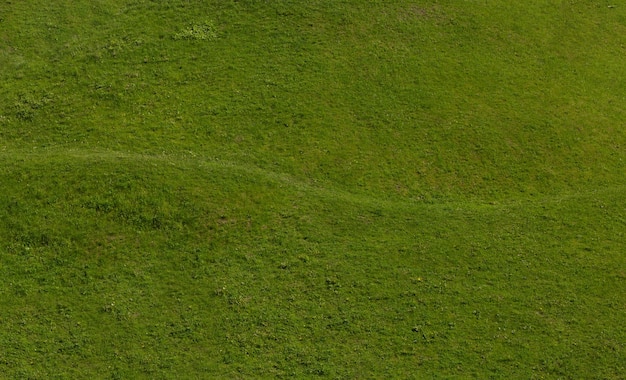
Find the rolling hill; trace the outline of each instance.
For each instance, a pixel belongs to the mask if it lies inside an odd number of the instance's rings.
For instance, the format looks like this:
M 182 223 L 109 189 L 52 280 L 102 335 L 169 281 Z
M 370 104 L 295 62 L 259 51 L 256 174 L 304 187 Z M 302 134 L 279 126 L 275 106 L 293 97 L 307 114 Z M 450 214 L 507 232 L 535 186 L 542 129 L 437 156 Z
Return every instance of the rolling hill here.
M 626 6 L 606 1 L 381 1 L 143 0 L 53 1 L 29 0 L 0 3 L 0 323 L 0 373 L 9 378 L 504 378 L 621 378 L 626 371 L 626 184 L 626 64 Z

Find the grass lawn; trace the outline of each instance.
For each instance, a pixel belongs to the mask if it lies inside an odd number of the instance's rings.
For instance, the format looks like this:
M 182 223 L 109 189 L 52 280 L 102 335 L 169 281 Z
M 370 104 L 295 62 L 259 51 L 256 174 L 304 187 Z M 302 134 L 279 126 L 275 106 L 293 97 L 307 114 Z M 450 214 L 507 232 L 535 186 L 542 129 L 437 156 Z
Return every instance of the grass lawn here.
M 396 0 L 392 1 L 132 0 L 32 0 L 0 2 L 0 348 L 0 375 L 15 379 L 378 378 L 577 378 L 620 379 L 626 372 L 626 69 L 626 6 L 607 1 Z

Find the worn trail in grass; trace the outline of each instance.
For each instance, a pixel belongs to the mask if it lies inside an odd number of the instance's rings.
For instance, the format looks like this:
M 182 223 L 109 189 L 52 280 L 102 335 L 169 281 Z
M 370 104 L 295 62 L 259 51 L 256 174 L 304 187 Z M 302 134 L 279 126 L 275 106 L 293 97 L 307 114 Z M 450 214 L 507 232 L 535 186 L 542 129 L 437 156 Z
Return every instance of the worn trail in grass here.
M 585 187 L 583 191 L 566 190 L 561 193 L 537 194 L 533 195 L 523 194 L 508 199 L 483 197 L 452 197 L 427 200 L 407 198 L 397 194 L 382 194 L 378 196 L 361 193 L 353 193 L 341 187 L 333 189 L 333 183 L 328 181 L 310 180 L 306 181 L 289 174 L 273 171 L 245 163 L 241 164 L 216 157 L 202 157 L 191 151 L 174 154 L 145 154 L 117 151 L 44 148 L 44 149 L 0 151 L 0 159 L 14 163 L 53 164 L 73 163 L 78 160 L 93 165 L 118 163 L 119 167 L 124 168 L 126 162 L 142 162 L 156 168 L 166 165 L 188 173 L 196 171 L 203 172 L 220 171 L 238 178 L 245 177 L 246 181 L 258 180 L 271 182 L 280 187 L 286 186 L 288 191 L 299 191 L 325 199 L 348 202 L 363 206 L 374 205 L 390 210 L 397 209 L 411 210 L 416 207 L 452 207 L 467 208 L 530 204 L 548 204 L 573 199 L 583 199 L 590 196 L 602 198 L 608 194 L 616 194 L 625 191 L 626 185 L 615 184 L 596 188 Z M 18 171 L 17 167 L 10 170 Z

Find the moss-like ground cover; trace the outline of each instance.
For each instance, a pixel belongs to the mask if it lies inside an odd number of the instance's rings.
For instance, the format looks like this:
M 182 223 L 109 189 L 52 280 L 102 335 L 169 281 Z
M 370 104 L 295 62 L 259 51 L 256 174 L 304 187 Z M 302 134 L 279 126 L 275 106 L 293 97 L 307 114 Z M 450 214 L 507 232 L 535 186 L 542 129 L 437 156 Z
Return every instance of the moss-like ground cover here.
M 626 64 L 626 6 L 606 1 L 376 1 L 146 0 L 52 1 L 30 0 L 0 2 L 0 373 L 7 378 L 428 378 L 621 378 L 626 372 L 626 184 Z

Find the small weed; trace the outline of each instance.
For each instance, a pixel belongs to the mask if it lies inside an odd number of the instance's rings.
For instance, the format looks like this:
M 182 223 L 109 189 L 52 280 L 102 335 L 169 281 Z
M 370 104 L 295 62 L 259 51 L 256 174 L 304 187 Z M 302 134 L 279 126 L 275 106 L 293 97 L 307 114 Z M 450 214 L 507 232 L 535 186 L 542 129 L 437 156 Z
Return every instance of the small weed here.
M 217 38 L 217 34 L 216 29 L 212 21 L 204 21 L 204 22 L 197 24 L 192 25 L 189 27 L 173 35 L 174 40 L 212 40 Z
M 13 108 L 15 116 L 18 120 L 27 121 L 32 121 L 38 111 L 51 102 L 51 97 L 48 95 L 38 96 L 28 93 L 23 93 L 18 96 L 18 98 L 14 104 Z

